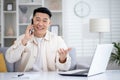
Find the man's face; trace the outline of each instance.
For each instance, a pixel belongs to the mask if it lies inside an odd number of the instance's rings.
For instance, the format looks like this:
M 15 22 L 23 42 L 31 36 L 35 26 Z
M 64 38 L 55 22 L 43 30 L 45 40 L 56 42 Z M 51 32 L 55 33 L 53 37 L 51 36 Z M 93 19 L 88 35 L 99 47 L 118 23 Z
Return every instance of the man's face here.
M 33 23 L 35 34 L 39 35 L 40 34 L 45 34 L 47 30 L 50 25 L 50 20 L 49 15 L 48 15 L 44 13 L 38 13 L 40 12 L 36 13 L 34 17 L 33 18 Z

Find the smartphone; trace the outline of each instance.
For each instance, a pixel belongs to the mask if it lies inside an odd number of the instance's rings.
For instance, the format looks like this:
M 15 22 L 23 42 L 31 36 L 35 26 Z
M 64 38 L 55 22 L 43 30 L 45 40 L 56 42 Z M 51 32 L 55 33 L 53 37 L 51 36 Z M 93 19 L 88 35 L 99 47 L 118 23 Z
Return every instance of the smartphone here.
M 33 19 L 31 19 L 31 24 L 33 24 Z
M 34 30 L 35 29 L 30 29 L 29 33 L 30 31 L 30 34 L 33 34 Z
M 33 34 L 34 30 L 35 29 L 30 29 L 29 33 L 30 31 L 30 34 Z M 31 24 L 33 24 L 33 18 L 31 21 Z

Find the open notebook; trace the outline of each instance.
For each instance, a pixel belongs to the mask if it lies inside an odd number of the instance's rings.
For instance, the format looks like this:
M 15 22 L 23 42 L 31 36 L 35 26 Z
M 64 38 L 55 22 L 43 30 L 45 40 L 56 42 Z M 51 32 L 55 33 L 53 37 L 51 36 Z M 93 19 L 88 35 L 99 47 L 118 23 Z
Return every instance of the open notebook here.
M 89 69 L 79 69 L 68 71 L 62 72 L 64 71 L 60 71 L 57 73 L 61 75 L 74 76 L 89 76 L 102 73 L 105 72 L 106 68 L 108 64 L 111 53 L 113 48 L 113 44 L 101 44 L 97 45 L 93 58 Z

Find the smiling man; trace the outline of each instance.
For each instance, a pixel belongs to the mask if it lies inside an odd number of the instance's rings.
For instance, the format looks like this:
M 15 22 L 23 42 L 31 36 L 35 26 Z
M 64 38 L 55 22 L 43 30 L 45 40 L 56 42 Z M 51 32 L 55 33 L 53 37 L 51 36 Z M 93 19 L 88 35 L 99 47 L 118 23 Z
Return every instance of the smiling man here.
M 48 71 L 65 70 L 69 70 L 69 69 L 71 65 L 71 57 L 69 56 L 69 52 L 71 49 L 67 47 L 64 41 L 61 37 L 54 34 L 48 31 L 48 29 L 51 23 L 51 19 L 52 15 L 50 11 L 46 8 L 45 7 L 42 7 L 35 9 L 33 13 L 32 24 L 28 25 L 26 29 L 25 34 L 24 34 L 17 38 L 17 39 L 13 45 L 7 50 L 6 54 L 6 58 L 8 62 L 13 63 L 19 61 L 20 61 L 19 66 L 20 67 L 16 70 L 21 72 L 30 71 Z

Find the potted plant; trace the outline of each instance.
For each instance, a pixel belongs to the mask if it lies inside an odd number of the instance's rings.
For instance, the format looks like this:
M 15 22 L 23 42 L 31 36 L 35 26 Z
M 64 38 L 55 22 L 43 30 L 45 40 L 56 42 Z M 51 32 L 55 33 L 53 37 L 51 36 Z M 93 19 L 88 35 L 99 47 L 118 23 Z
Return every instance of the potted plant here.
M 120 42 L 113 42 L 114 46 L 114 48 L 110 58 L 110 62 L 113 62 L 111 63 L 115 62 L 119 67 L 120 65 Z

